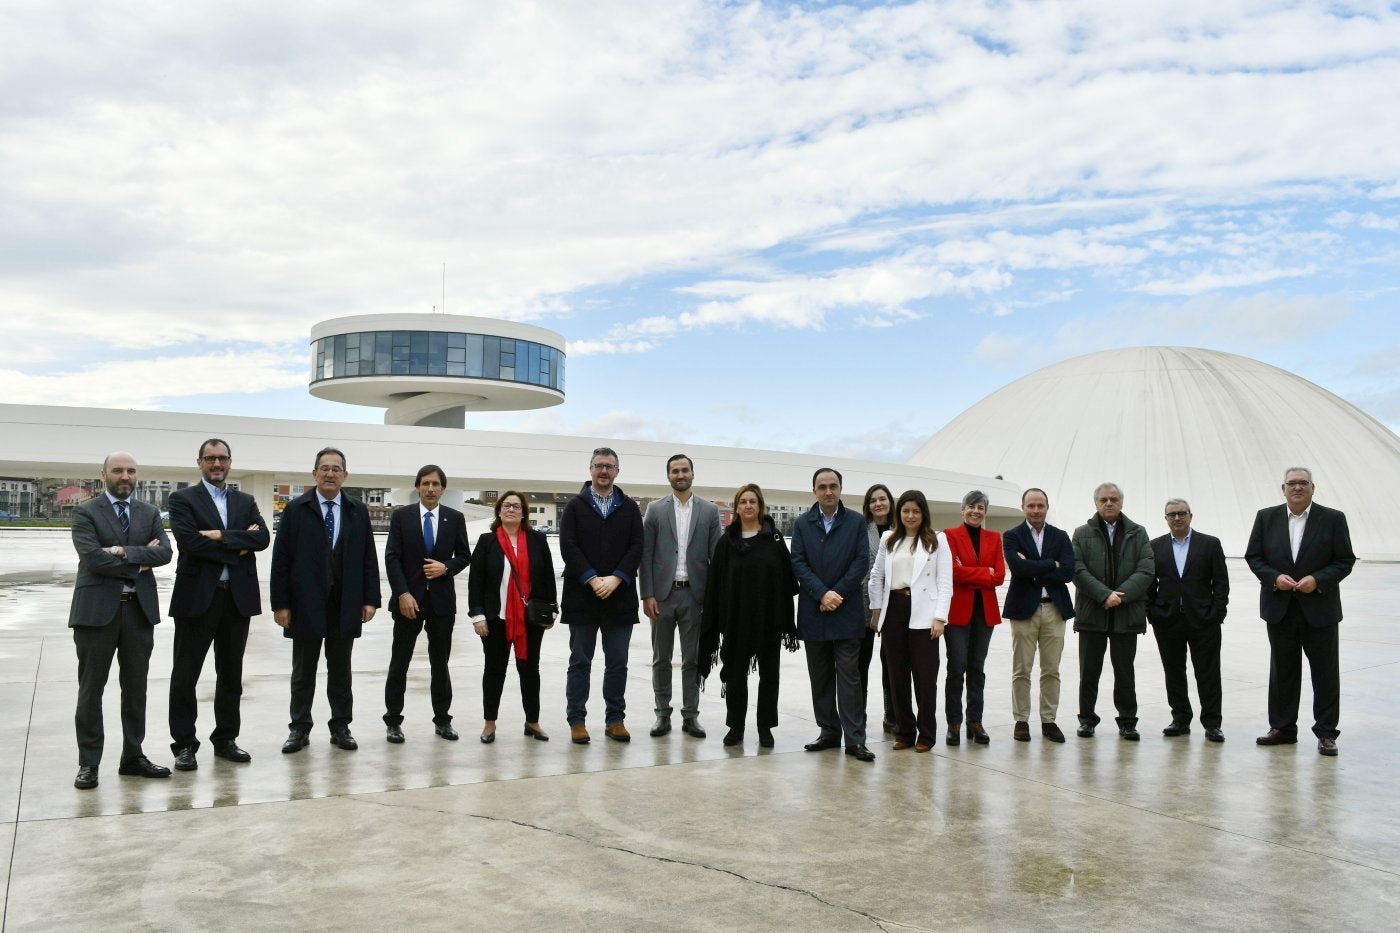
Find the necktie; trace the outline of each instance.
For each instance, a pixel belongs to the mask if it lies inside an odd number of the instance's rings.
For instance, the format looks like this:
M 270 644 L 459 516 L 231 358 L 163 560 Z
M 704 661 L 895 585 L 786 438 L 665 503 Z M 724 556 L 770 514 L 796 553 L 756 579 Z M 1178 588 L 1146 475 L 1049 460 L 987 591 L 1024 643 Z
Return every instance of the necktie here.
M 434 536 L 431 512 L 425 512 L 424 517 L 423 530 L 423 534 L 425 549 L 425 553 L 430 555 L 434 547 L 435 540 Z
M 129 540 L 130 530 L 130 519 L 127 511 L 129 503 L 124 500 L 117 500 L 116 505 L 118 512 L 118 516 L 122 529 L 124 540 Z
M 328 500 L 325 504 L 325 525 L 328 543 L 333 547 L 335 542 L 335 530 L 334 503 Z

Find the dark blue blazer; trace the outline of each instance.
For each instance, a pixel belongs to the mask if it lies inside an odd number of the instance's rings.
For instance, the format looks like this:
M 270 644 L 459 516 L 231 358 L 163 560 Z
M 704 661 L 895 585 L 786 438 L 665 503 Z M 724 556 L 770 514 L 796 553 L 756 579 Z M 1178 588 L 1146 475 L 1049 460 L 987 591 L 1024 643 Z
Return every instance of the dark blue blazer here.
M 1075 613 L 1067 584 L 1073 580 L 1075 560 L 1071 539 L 1066 532 L 1047 523 L 1043 532 L 1044 553 L 1037 551 L 1033 535 L 1027 522 L 1023 522 L 1002 534 L 1004 556 L 1011 576 L 1001 613 L 1005 619 L 1023 620 L 1030 618 L 1037 610 L 1043 588 L 1065 620 L 1073 618 Z
M 799 585 L 797 624 L 799 640 L 820 641 L 861 638 L 868 626 L 868 616 L 861 593 L 872 565 L 867 526 L 861 514 L 848 508 L 843 503 L 839 505 L 830 533 L 825 531 L 819 505 L 815 504 L 794 523 L 791 554 L 793 571 Z M 820 599 L 829 591 L 836 591 L 844 600 L 835 612 L 821 612 Z
M 168 612 L 175 618 L 192 618 L 204 615 L 211 605 L 222 570 L 227 566 L 229 573 L 229 589 L 239 614 L 246 616 L 260 615 L 262 608 L 255 553 L 266 549 L 270 542 L 270 533 L 251 495 L 235 489 L 227 489 L 228 526 L 224 527 L 212 497 L 203 482 L 172 492 L 169 502 L 171 532 L 178 547 L 175 581 Z M 223 530 L 223 541 L 216 541 L 200 533 L 204 530 Z M 257 531 L 248 531 L 249 525 L 258 525 Z
M 399 611 L 398 599 L 405 593 L 411 594 L 419 605 L 419 619 L 426 617 L 436 621 L 453 621 L 456 613 L 455 576 L 469 565 L 471 555 L 464 516 L 460 511 L 438 504 L 438 527 L 434 529 L 434 546 L 431 554 L 426 554 L 419 503 L 395 509 L 391 518 L 384 556 L 386 573 L 391 589 L 389 605 L 391 615 L 396 621 L 405 620 Z M 430 583 L 423 572 L 423 562 L 428 556 L 446 566 L 446 576 Z

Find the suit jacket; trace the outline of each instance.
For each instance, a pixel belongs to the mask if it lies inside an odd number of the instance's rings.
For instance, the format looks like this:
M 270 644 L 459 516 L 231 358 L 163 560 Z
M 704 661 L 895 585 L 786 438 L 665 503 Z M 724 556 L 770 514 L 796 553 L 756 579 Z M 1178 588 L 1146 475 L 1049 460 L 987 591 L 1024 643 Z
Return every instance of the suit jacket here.
M 792 539 L 792 566 L 799 585 L 797 625 L 799 639 L 806 641 L 823 641 L 862 638 L 869 619 L 861 591 L 872 566 L 866 524 L 861 514 L 840 503 L 830 533 L 825 530 L 819 505 L 815 504 L 794 523 Z M 827 591 L 834 591 L 844 598 L 842 604 L 835 612 L 821 612 L 820 600 Z
M 140 568 L 168 565 L 172 557 L 172 550 L 158 511 L 147 503 L 131 500 L 129 509 L 130 535 L 125 537 L 112 504 L 104 493 L 75 509 L 71 537 L 80 561 L 70 609 L 69 627 L 107 625 L 117 616 L 124 584 L 133 584 L 139 603 L 149 622 L 155 625 L 161 621 L 154 575 Z M 124 547 L 124 556 L 111 555 L 105 549 L 119 545 Z M 158 546 L 146 546 L 150 540 L 159 540 Z
M 639 617 L 636 577 L 641 561 L 644 539 L 642 514 L 635 501 L 616 486 L 618 502 L 605 519 L 594 504 L 589 483 L 584 483 L 579 494 L 567 503 L 561 518 L 559 544 L 564 566 L 560 621 L 567 625 L 576 622 L 595 625 L 618 624 L 636 625 Z M 623 582 L 607 599 L 599 599 L 588 584 L 593 577 L 615 575 Z
M 1260 616 L 1268 623 L 1281 623 L 1291 604 L 1296 603 L 1311 626 L 1335 625 L 1343 619 L 1338 583 L 1350 574 L 1356 562 L 1344 513 L 1313 502 L 1295 562 L 1292 556 L 1288 527 L 1288 508 L 1283 504 L 1258 511 L 1245 554 L 1246 562 L 1261 583 Z M 1287 574 L 1297 581 L 1310 574 L 1317 581 L 1318 587 L 1310 594 L 1274 589 L 1279 574 Z
M 468 614 L 473 619 L 488 619 L 499 620 L 504 618 L 502 594 L 508 599 L 518 597 L 508 564 L 495 532 L 491 530 L 480 535 L 471 558 L 471 569 L 468 581 Z M 556 580 L 548 539 L 542 532 L 529 528 L 526 532 L 530 571 L 529 598 L 555 602 L 557 598 Z
M 389 605 L 392 617 L 397 621 L 405 620 L 399 611 L 399 597 L 405 593 L 411 594 L 420 606 L 419 618 L 426 616 L 434 620 L 451 621 L 456 615 L 455 576 L 468 566 L 471 556 L 464 515 L 458 511 L 439 504 L 434 532 L 434 546 L 430 554 L 426 553 L 420 506 L 416 503 L 395 510 L 391 517 L 384 558 L 386 572 L 391 590 Z M 430 582 L 423 573 L 423 560 L 429 557 L 446 565 L 446 577 Z
M 1155 564 L 1156 576 L 1148 590 L 1147 607 L 1149 621 L 1154 624 L 1171 623 L 1179 607 L 1184 609 L 1187 622 L 1193 627 L 1222 624 L 1225 618 L 1229 595 L 1228 573 L 1222 546 L 1218 538 L 1192 530 L 1183 571 L 1178 574 L 1171 534 L 1164 535 L 1151 541 Z
M 642 559 L 639 569 L 639 597 L 663 599 L 669 594 L 676 576 L 677 537 L 674 495 L 649 503 L 643 522 L 644 541 Z M 718 508 L 712 503 L 692 494 L 691 501 L 691 519 L 687 544 L 686 563 L 687 575 L 695 602 L 703 604 L 710 561 L 722 531 Z
M 964 523 L 945 530 L 953 560 L 953 594 L 949 623 L 955 625 L 968 625 L 973 615 L 974 602 L 980 599 L 983 610 L 983 622 L 988 626 L 995 626 L 1001 622 L 995 591 L 1005 580 L 1006 569 L 1000 533 L 983 528 L 980 533 L 979 550 L 974 550 L 969 532 Z
M 332 556 L 315 487 L 285 506 L 273 547 L 270 584 L 272 610 L 290 609 L 291 615 L 284 637 L 325 637 L 327 630 L 327 605 L 331 595 L 331 569 Z M 363 503 L 341 491 L 341 524 L 339 535 L 343 551 L 337 622 L 340 634 L 359 638 L 362 629 L 361 606 L 381 606 L 377 558 L 368 512 Z
M 953 566 L 951 553 L 945 534 L 941 532 L 937 534 L 938 546 L 932 554 L 920 544 L 914 548 L 910 590 L 910 629 L 931 630 L 933 620 L 947 621 L 953 594 Z M 880 610 L 877 627 L 883 629 L 891 588 L 889 562 L 892 556 L 886 546 L 894 531 L 885 531 L 877 544 L 869 585 L 870 608 Z M 907 550 L 910 541 L 906 538 L 897 545 L 901 551 Z
M 1073 546 L 1067 532 L 1046 523 L 1042 534 L 1043 550 L 1037 551 L 1034 537 L 1028 523 L 1023 522 L 1002 534 L 1004 555 L 1011 577 L 1003 604 L 1003 616 L 1008 619 L 1019 620 L 1029 619 L 1037 611 L 1042 588 L 1065 620 L 1073 618 L 1075 614 L 1067 583 L 1073 580 L 1075 569 Z
M 246 617 L 262 613 L 255 552 L 265 550 L 270 544 L 270 532 L 251 495 L 234 489 L 227 489 L 227 528 L 223 525 L 213 499 L 204 483 L 200 483 L 173 492 L 169 501 L 171 531 L 178 547 L 175 581 L 168 613 L 177 618 L 198 617 L 209 611 L 222 570 L 227 566 L 230 592 L 239 613 Z M 201 534 L 202 530 L 223 530 L 223 541 L 216 541 Z M 246 530 L 253 523 L 259 527 L 255 532 Z

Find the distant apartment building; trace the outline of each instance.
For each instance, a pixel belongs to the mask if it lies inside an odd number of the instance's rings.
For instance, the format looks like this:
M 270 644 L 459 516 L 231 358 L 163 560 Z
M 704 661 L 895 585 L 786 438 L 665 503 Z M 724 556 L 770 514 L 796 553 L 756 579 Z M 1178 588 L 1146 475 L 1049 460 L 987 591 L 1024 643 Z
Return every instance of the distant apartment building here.
M 12 477 L 0 477 L 0 519 L 29 519 L 35 516 L 35 482 L 31 479 Z

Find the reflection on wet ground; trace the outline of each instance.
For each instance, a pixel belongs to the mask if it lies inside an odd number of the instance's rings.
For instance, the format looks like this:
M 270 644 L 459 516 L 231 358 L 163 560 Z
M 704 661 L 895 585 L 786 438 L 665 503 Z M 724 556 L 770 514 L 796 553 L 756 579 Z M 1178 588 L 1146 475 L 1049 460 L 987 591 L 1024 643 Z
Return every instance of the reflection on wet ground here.
M 382 611 L 355 649 L 358 752 L 337 750 L 319 724 L 308 749 L 284 756 L 290 649 L 268 616 L 254 620 L 245 665 L 242 744 L 255 760 L 238 766 L 201 751 L 198 770 L 160 781 L 118 777 L 110 759 L 94 792 L 73 790 L 75 659 L 66 622 L 73 555 L 65 532 L 0 533 L 0 704 L 0 841 L 12 860 L 5 896 L 5 929 L 285 927 L 376 929 L 408 919 L 430 928 L 468 926 L 496 929 L 679 927 L 998 929 L 1040 927 L 1179 929 L 1190 924 L 1241 929 L 1380 928 L 1400 895 L 1400 813 L 1392 780 L 1400 755 L 1389 740 L 1400 643 L 1390 622 L 1400 567 L 1363 563 L 1344 585 L 1342 756 L 1323 760 L 1311 743 L 1266 750 L 1252 744 L 1265 725 L 1268 641 L 1254 613 L 1257 592 L 1241 561 L 1229 563 L 1236 590 L 1225 632 L 1226 744 L 1158 735 L 1169 719 L 1154 642 L 1140 641 L 1137 664 L 1143 742 L 1123 743 L 1110 733 L 1061 745 L 1010 741 L 1008 637 L 998 632 L 988 659 L 987 718 L 993 744 L 897 753 L 872 734 L 877 763 L 865 766 L 836 752 L 804 753 L 814 734 L 803 655 L 784 655 L 777 747 L 759 751 L 751 717 L 744 746 L 724 748 L 724 703 L 713 679 L 701 699 L 708 739 L 646 736 L 652 717 L 650 648 L 643 620 L 630 650 L 628 745 L 601 738 L 600 666 L 595 670 L 591 746 L 571 745 L 563 715 L 567 628 L 546 633 L 542 657 L 544 743 L 524 738 L 515 675 L 508 677 L 497 742 L 479 743 L 481 653 L 474 636 L 460 629 L 452 661 L 459 743 L 436 738 L 431 724 L 425 643 L 410 670 L 405 745 L 384 743 L 380 714 L 392 626 Z M 158 629 L 148 696 L 146 754 L 169 765 L 166 712 L 172 626 Z M 1071 635 L 1065 660 L 1060 723 L 1072 723 L 1077 672 Z M 213 663 L 200 684 L 202 732 L 212 719 Z M 109 756 L 119 725 L 115 679 L 106 692 Z M 163 607 L 168 602 L 169 568 L 158 574 Z M 322 689 L 315 715 L 327 715 Z

